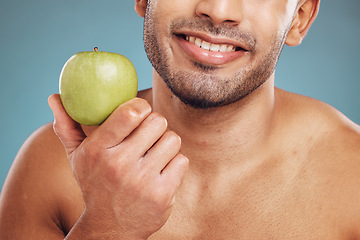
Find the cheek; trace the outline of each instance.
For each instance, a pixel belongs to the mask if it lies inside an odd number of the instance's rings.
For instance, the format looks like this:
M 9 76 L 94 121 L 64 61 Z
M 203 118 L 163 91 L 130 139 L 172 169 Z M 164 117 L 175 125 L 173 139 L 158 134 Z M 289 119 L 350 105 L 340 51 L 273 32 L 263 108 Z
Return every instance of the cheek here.
M 149 2 L 154 2 L 154 4 L 151 4 L 153 9 L 152 9 L 154 13 L 155 11 L 157 16 L 164 24 L 169 23 L 170 18 L 171 19 L 175 19 L 178 17 L 193 17 L 195 13 L 195 9 L 194 11 L 196 5 L 195 1 L 191 0 L 155 0 Z
M 249 7 L 247 13 L 246 23 L 256 38 L 258 47 L 268 47 L 270 43 L 274 43 L 280 38 L 282 39 L 284 35 L 287 31 L 289 25 L 289 21 L 288 6 L 283 1 L 275 0 L 254 0 Z

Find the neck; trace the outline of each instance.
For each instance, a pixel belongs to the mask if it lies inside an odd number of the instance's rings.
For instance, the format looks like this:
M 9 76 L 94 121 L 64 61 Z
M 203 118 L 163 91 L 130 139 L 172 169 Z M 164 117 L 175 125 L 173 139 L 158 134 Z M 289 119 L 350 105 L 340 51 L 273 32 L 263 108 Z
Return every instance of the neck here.
M 204 173 L 213 174 L 213 172 L 232 167 L 236 164 L 248 164 L 249 159 L 254 159 L 253 155 L 259 153 L 259 149 L 266 149 L 265 146 L 269 143 L 270 133 L 272 127 L 274 115 L 274 74 L 260 87 L 250 95 L 238 102 L 222 107 L 204 110 L 200 109 L 195 109 L 184 104 L 176 97 L 170 91 L 157 73 L 154 73 L 153 90 L 153 105 L 154 111 L 161 113 L 167 118 L 169 124 L 169 128 L 179 134 L 182 139 L 182 153 L 187 156 L 190 160 L 192 168 Z

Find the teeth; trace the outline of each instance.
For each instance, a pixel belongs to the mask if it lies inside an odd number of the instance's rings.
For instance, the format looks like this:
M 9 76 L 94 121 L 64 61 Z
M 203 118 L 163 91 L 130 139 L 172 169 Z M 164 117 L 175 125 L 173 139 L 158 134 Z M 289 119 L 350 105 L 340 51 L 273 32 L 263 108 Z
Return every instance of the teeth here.
M 226 52 L 227 50 L 227 45 L 221 45 L 220 48 L 220 52 Z
M 201 47 L 202 46 L 202 42 L 204 41 L 200 40 L 202 39 L 196 38 L 194 43 L 196 44 L 194 45 L 198 45 L 196 46 Z
M 235 47 L 233 46 L 228 46 L 227 49 L 227 51 L 235 51 Z
M 205 41 L 203 41 L 201 47 L 202 48 L 206 50 L 210 50 L 210 48 L 211 44 Z
M 195 43 L 195 37 L 191 37 L 193 36 L 189 37 L 189 42 L 191 43 Z
M 199 47 L 204 49 L 207 50 L 215 52 L 231 52 L 235 51 L 235 46 L 231 45 L 221 44 L 212 44 L 208 42 L 202 40 L 202 39 L 191 36 L 186 36 L 186 41 L 193 43 Z
M 220 45 L 216 44 L 212 44 L 210 48 L 210 51 L 215 51 L 213 52 L 220 51 Z

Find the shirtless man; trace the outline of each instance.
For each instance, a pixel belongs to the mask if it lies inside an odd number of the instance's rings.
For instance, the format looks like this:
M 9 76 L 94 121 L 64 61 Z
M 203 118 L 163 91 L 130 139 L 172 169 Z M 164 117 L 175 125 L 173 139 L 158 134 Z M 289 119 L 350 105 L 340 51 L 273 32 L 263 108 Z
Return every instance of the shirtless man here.
M 320 0 L 135 0 L 135 9 L 140 16 L 145 17 L 144 36 L 146 51 L 154 67 L 153 88 L 139 93 L 139 97 L 122 105 L 99 127 L 83 127 L 72 121 L 64 111 L 58 95 L 53 95 L 48 99 L 55 118 L 54 125 L 49 124 L 36 131 L 23 145 L 10 171 L 1 195 L 0 235 L 1 239 L 187 239 L 285 239 L 348 240 L 360 239 L 360 128 L 332 107 L 313 99 L 286 92 L 274 87 L 274 69 L 284 43 L 293 46 L 300 44 L 318 12 Z

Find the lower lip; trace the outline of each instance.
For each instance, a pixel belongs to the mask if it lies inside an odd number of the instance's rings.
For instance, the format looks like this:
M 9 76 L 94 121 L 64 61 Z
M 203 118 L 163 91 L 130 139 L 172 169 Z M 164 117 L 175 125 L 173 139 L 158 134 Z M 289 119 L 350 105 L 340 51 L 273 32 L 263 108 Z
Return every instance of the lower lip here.
M 220 65 L 229 63 L 244 56 L 249 52 L 245 51 L 242 51 L 242 50 L 230 52 L 216 52 L 203 49 L 194 44 L 189 42 L 182 38 L 178 37 L 175 38 L 178 39 L 179 44 L 183 49 L 186 53 L 188 55 L 193 59 L 198 62 L 204 63 L 205 64 L 216 65 Z

